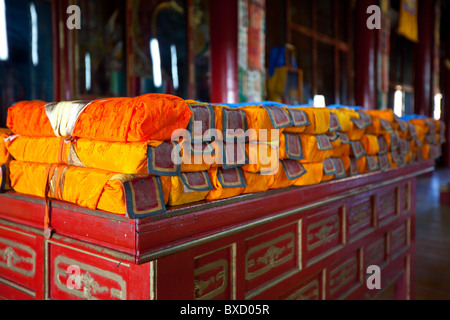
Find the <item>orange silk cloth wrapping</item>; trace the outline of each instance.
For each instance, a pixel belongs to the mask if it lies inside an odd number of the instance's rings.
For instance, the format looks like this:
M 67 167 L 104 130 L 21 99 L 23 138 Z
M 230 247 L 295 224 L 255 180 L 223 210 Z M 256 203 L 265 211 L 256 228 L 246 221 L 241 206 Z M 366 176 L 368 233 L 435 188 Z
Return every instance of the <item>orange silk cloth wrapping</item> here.
M 280 163 L 278 172 L 274 175 L 274 179 L 273 183 L 269 189 L 280 189 L 289 187 L 294 186 L 304 186 L 317 184 L 321 182 L 323 175 L 323 162 L 313 163 L 308 163 L 302 164 L 296 160 L 281 160 Z
M 53 137 L 48 138 L 42 137 L 34 137 L 19 136 L 5 142 L 7 149 L 16 160 L 29 162 L 48 163 L 59 163 L 82 167 L 100 169 L 113 172 L 142 175 L 149 174 L 170 176 L 177 175 L 181 172 L 204 171 L 209 169 L 210 165 L 204 162 L 202 151 L 197 152 L 192 144 L 183 142 L 179 143 L 182 161 L 178 169 L 173 163 L 171 153 L 177 144 L 170 142 L 151 141 L 147 142 L 132 142 L 128 143 L 99 141 L 82 138 L 75 140 L 67 140 L 63 138 Z M 209 148 L 209 144 L 204 146 Z
M 378 141 L 378 137 L 376 135 L 366 134 L 365 134 L 361 140 L 361 142 L 365 150 L 367 155 L 376 155 L 379 153 L 380 149 Z
M 342 108 L 335 108 L 337 109 L 330 108 L 330 112 L 335 114 L 337 117 L 339 122 L 340 128 L 338 131 L 344 132 L 348 132 L 352 130 L 353 126 L 353 122 L 351 121 L 351 117 L 354 116 L 354 112 L 349 112 L 350 110 Z
M 9 137 L 11 133 L 9 129 L 1 128 L 0 129 L 0 165 L 3 164 L 8 163 L 11 161 L 11 157 L 10 153 L 7 148 L 6 145 L 5 139 Z
M 271 111 L 272 109 L 280 119 L 272 117 L 268 110 L 262 106 L 248 106 L 239 108 L 241 110 L 245 112 L 248 130 L 254 134 L 249 135 L 249 139 L 254 142 L 267 142 L 278 141 L 280 134 L 284 131 L 287 124 L 291 125 L 291 120 L 288 114 L 278 107 L 271 107 Z
M 421 127 L 425 133 L 425 134 L 429 133 L 430 129 L 430 126 L 428 125 L 428 121 L 431 121 L 427 119 L 410 119 L 408 122 L 416 126 L 416 128 Z M 437 123 L 432 122 L 435 124 Z
M 172 133 L 177 129 L 186 129 L 190 120 L 192 113 L 185 101 L 175 96 L 160 94 L 149 94 L 133 98 L 113 98 L 91 101 L 78 117 L 71 136 L 103 141 L 128 142 L 142 142 L 154 140 L 161 141 L 171 140 Z M 47 115 L 45 107 L 48 103 L 36 100 L 34 101 L 22 101 L 9 108 L 7 119 L 7 127 L 15 134 L 38 137 L 52 137 L 56 134 Z
M 341 131 L 346 133 L 348 137 L 351 141 L 360 140 L 366 131 L 366 128 L 360 128 L 356 125 L 352 119 L 360 120 L 361 117 L 359 112 L 349 108 L 342 107 L 335 109 L 329 109 L 336 113 L 340 122 L 342 129 Z
M 66 141 L 63 138 L 53 137 L 48 138 L 19 136 L 6 142 L 7 148 L 16 160 L 21 161 L 43 163 L 59 163 L 89 168 L 100 169 L 113 172 L 119 172 L 125 174 L 148 174 L 147 167 L 147 158 L 148 144 L 144 142 L 127 143 L 98 141 L 80 138 L 76 142 Z
M 372 125 L 369 126 L 366 131 L 367 134 L 381 135 L 389 132 L 389 125 L 392 130 L 396 124 L 394 115 L 393 110 L 389 109 L 387 110 L 365 110 L 364 112 L 370 115 L 372 119 Z M 387 123 L 385 127 L 382 122 L 383 120 Z
M 208 174 L 210 178 L 213 188 L 209 193 L 206 198 L 208 200 L 213 200 L 224 199 L 234 197 L 239 195 L 243 193 L 245 189 L 246 185 L 241 168 L 225 169 L 215 167 L 208 170 Z
M 124 191 L 124 183 L 139 177 L 135 175 L 130 175 L 118 174 L 106 171 L 93 169 L 89 169 L 64 165 L 59 165 L 49 177 L 47 171 L 49 165 L 44 164 L 13 161 L 10 164 L 10 174 L 11 186 L 15 191 L 20 193 L 44 198 L 46 197 L 60 200 L 75 204 L 93 210 L 101 210 L 112 213 L 121 214 L 127 213 L 126 204 L 126 195 Z M 168 202 L 170 184 L 166 183 L 162 187 L 164 202 Z M 45 189 L 49 178 L 50 183 L 49 186 L 49 192 L 46 196 Z
M 297 160 L 303 164 L 321 162 L 326 158 L 333 154 L 340 144 L 339 138 L 332 143 L 326 134 L 319 135 L 288 133 L 281 134 L 279 143 L 263 144 L 265 143 L 254 144 L 250 143 L 246 145 L 246 151 L 249 159 L 249 163 L 242 166 L 243 170 L 254 173 L 267 173 L 276 170 L 278 161 L 286 159 Z M 334 149 L 333 144 L 335 145 L 336 149 Z
M 333 146 L 329 139 L 326 135 L 315 135 L 301 134 L 299 135 L 301 142 L 303 154 L 303 159 L 299 161 L 302 163 L 313 163 L 322 162 L 326 158 L 330 156 L 333 152 Z M 281 149 L 281 143 L 280 146 Z
M 249 143 L 245 144 L 245 149 L 248 159 L 248 163 L 241 166 L 244 171 L 255 173 L 260 173 L 262 172 L 267 173 L 271 172 L 277 168 L 279 159 L 279 141 L 269 143 Z
M 177 206 L 192 203 L 198 202 L 206 199 L 209 193 L 214 189 L 211 181 L 207 172 L 195 172 L 193 173 L 183 173 L 179 176 L 174 176 L 170 177 L 171 182 L 170 185 L 171 185 L 169 199 L 168 204 L 171 206 Z
M 337 157 L 348 156 L 352 153 L 351 147 L 351 143 L 347 135 L 345 133 L 345 140 L 344 137 L 341 132 L 340 136 L 337 141 L 333 142 L 332 141 L 333 147 L 333 149 L 331 153 L 330 157 Z
M 270 189 L 274 182 L 275 175 L 273 174 L 263 175 L 264 174 L 250 172 L 243 170 L 244 179 L 245 179 L 246 186 L 244 189 L 243 194 L 256 193 L 260 192 L 264 192 Z
M 348 129 L 347 131 L 341 130 L 346 133 L 348 137 L 351 141 L 360 140 L 366 131 L 366 126 L 359 126 L 355 123 L 361 122 L 361 117 L 360 113 L 352 109 L 351 109 L 343 107 L 336 109 L 341 113 L 346 114 L 345 118 L 341 115 L 340 118 L 338 115 L 338 118 L 342 120 L 341 126 L 346 129 Z M 350 119 L 350 123 L 346 127 L 346 122 L 347 121 L 343 120 L 348 117 Z M 357 121 L 359 122 L 354 122 Z
M 286 128 L 286 132 L 301 133 L 316 135 L 327 133 L 329 131 L 330 121 L 330 110 L 326 108 L 304 107 L 297 108 L 307 114 L 306 115 L 309 123 L 304 129 L 305 130 L 300 129 L 294 130 L 296 129 L 291 127 L 287 129 Z M 291 108 L 286 108 L 288 112 Z M 292 108 L 294 111 L 296 108 Z
M 325 158 L 330 156 L 334 152 L 332 148 L 336 147 L 336 149 L 341 142 L 337 139 L 332 142 L 327 135 L 323 134 L 321 135 L 297 134 L 285 133 L 280 136 L 279 153 L 280 160 L 287 159 L 299 160 L 302 163 L 307 163 L 322 162 Z

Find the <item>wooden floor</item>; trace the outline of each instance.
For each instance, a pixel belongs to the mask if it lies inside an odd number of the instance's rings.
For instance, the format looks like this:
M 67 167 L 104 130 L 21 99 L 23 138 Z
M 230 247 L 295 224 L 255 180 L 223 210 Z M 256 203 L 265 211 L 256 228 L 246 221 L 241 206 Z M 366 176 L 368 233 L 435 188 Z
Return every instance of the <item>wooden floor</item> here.
M 440 185 L 450 183 L 450 169 L 439 169 L 431 174 L 418 178 L 417 189 L 416 252 L 416 300 L 450 300 L 450 207 L 439 204 Z

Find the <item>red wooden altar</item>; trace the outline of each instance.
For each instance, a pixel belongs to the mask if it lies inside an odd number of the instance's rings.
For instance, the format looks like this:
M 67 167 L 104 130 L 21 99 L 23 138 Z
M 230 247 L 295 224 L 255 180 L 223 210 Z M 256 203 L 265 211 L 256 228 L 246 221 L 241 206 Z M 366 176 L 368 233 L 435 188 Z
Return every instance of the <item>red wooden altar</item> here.
M 56 233 L 47 241 L 43 236 L 44 200 L 12 193 L 0 194 L 0 297 L 8 299 L 188 299 L 366 299 L 375 297 L 389 287 L 395 287 L 395 296 L 399 299 L 414 299 L 414 257 L 416 176 L 432 170 L 435 162 L 428 161 L 410 165 L 404 168 L 333 181 L 318 185 L 265 192 L 219 201 L 202 203 L 171 209 L 161 216 L 136 220 L 103 212 L 87 210 L 73 205 L 56 201 L 52 201 L 52 224 Z M 378 265 L 381 269 L 381 290 L 369 290 L 366 285 L 368 265 Z

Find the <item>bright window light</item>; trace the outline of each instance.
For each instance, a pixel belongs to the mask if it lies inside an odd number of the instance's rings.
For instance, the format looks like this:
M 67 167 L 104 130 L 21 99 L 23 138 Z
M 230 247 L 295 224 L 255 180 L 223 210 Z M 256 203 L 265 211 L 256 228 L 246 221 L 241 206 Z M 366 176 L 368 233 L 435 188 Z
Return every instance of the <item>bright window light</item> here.
M 5 0 L 0 0 L 0 61 L 5 61 L 9 59 L 8 39 L 7 34 L 6 13 Z
M 30 4 L 31 25 L 31 35 L 32 39 L 31 43 L 32 47 L 32 61 L 34 66 L 36 66 L 39 64 L 38 47 L 38 24 L 37 13 L 35 5 L 32 1 Z
M 398 117 L 402 117 L 403 115 L 403 93 L 401 90 L 397 89 L 395 92 L 394 97 L 394 112 Z
M 85 83 L 86 91 L 92 90 L 91 89 L 91 58 L 90 53 L 86 53 L 85 56 Z
M 161 62 L 159 46 L 158 40 L 154 39 L 150 39 L 150 50 L 153 67 L 153 76 L 154 86 L 158 88 L 162 86 L 162 79 Z
M 170 50 L 171 48 L 171 54 L 172 72 L 172 76 L 174 88 L 176 91 L 179 87 L 178 66 L 176 47 L 175 45 L 171 45 Z
M 442 98 L 443 98 L 442 94 L 439 93 L 434 96 L 434 119 L 436 120 L 440 120 L 441 118 L 441 114 Z
M 319 108 L 325 108 L 326 106 L 325 97 L 322 95 L 315 95 L 314 98 L 314 107 Z

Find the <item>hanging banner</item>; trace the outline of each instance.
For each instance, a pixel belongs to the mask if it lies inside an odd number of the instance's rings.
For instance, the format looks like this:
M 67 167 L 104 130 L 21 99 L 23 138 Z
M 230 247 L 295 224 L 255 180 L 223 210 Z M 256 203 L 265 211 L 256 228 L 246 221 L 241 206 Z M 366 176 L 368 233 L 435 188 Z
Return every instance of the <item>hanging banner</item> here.
M 254 101 L 262 101 L 265 93 L 265 4 L 265 0 L 239 0 L 238 52 L 239 84 L 239 97 L 241 102 Z
M 390 31 L 391 29 L 389 12 L 390 4 L 390 0 L 381 0 L 382 20 L 382 27 L 379 33 L 378 63 L 378 109 L 388 109 L 389 76 L 389 72 L 390 64 L 389 66 L 390 48 Z
M 417 16 L 418 2 L 417 0 L 401 0 L 400 10 L 399 15 L 399 27 L 398 32 L 405 37 L 410 40 L 414 42 L 418 42 L 418 20 Z
M 440 93 L 440 44 L 441 46 L 440 39 L 441 16 L 441 2 L 438 0 L 435 4 L 435 18 L 434 41 L 434 70 L 433 74 L 434 78 L 433 80 L 434 90 L 434 94 Z

